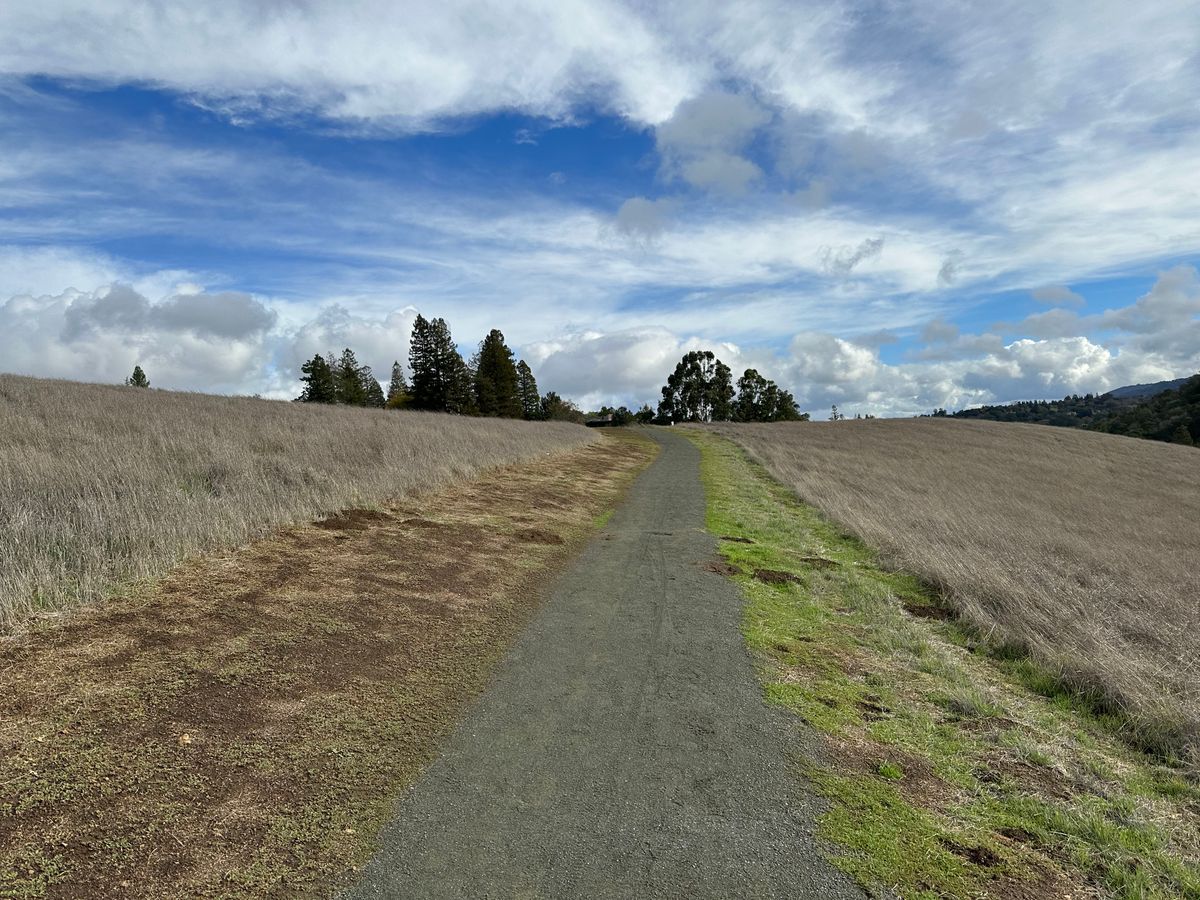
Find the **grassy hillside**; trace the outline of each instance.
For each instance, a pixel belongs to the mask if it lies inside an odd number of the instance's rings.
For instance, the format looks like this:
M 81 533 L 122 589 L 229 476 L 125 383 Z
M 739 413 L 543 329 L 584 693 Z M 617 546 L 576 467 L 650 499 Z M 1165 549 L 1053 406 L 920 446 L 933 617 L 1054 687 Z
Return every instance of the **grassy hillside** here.
M 1200 588 L 1195 578 L 1195 553 L 1200 541 L 1200 456 L 1194 449 L 1073 430 L 933 418 L 760 426 L 721 426 L 716 430 L 743 445 L 771 474 L 868 544 L 881 550 L 890 566 L 913 572 L 938 589 L 998 653 L 1031 654 L 1049 673 L 1052 681 L 1089 699 L 1098 710 L 1121 712 L 1135 739 L 1151 749 L 1197 755 L 1200 742 L 1200 651 L 1194 637 L 1200 627 Z
M 359 507 L 469 477 L 486 468 L 581 446 L 597 438 L 585 429 L 567 424 L 457 418 L 440 414 L 341 408 L 0 376 L 0 581 L 0 632 L 35 612 L 60 608 L 98 597 L 115 583 L 157 575 L 197 551 L 237 545 L 282 524 L 307 521 L 349 506 Z

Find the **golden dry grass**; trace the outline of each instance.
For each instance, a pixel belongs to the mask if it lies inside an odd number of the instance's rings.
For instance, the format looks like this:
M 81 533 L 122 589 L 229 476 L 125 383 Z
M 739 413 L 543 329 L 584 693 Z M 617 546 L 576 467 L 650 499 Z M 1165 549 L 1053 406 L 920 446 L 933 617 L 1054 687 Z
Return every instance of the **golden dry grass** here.
M 117 583 L 160 575 L 188 556 L 207 550 L 238 545 L 283 524 L 307 521 L 346 507 L 370 505 L 473 476 L 486 468 L 578 447 L 596 439 L 588 430 L 570 424 L 471 419 L 438 414 L 342 408 L 0 376 L 0 632 L 33 614 L 95 599 Z
M 740 443 L 778 479 L 849 531 L 881 551 L 890 565 L 915 573 L 943 593 L 967 622 L 986 635 L 995 648 L 1020 648 L 1061 676 L 1064 685 L 1124 711 L 1139 740 L 1151 746 L 1200 756 L 1200 578 L 1200 453 L 1191 448 L 1067 429 L 987 422 L 922 419 L 759 425 L 721 425 L 714 430 Z

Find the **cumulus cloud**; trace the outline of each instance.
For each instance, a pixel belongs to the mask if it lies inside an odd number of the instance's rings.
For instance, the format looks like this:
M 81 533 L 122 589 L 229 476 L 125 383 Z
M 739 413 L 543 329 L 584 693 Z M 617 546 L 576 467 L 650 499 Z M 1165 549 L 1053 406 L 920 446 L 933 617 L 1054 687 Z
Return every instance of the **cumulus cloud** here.
M 121 381 L 137 363 L 148 369 L 156 386 L 236 392 L 259 387 L 271 355 L 267 335 L 275 315 L 255 298 L 233 294 L 203 294 L 177 295 L 155 304 L 128 285 L 116 284 L 91 292 L 68 290 L 55 295 L 17 295 L 0 305 L 0 358 L 5 359 L 5 369 L 15 373 L 103 381 Z M 206 309 L 207 302 L 215 299 L 213 309 Z M 227 320 L 221 320 L 222 311 L 231 314 Z
M 1079 294 L 1062 285 L 1053 285 L 1034 289 L 1030 292 L 1035 301 L 1055 306 L 1072 306 L 1076 307 L 1083 306 L 1085 302 L 1084 298 Z
M 846 276 L 860 263 L 880 256 L 885 242 L 883 236 L 864 240 L 855 247 L 843 246 L 836 249 L 826 246 L 820 247 L 819 256 L 822 269 L 828 274 L 836 276 Z

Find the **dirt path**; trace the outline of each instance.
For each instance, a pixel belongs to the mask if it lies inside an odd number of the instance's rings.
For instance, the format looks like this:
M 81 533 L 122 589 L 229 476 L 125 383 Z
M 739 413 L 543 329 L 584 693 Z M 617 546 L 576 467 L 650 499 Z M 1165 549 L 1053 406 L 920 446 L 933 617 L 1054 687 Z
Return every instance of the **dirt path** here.
M 789 768 L 787 753 L 803 751 L 803 737 L 783 715 L 766 707 L 739 629 L 742 600 L 733 584 L 704 567 L 715 559 L 715 541 L 703 531 L 705 507 L 696 449 L 682 437 L 659 431 L 663 452 L 635 485 L 629 500 L 559 583 L 437 760 L 402 798 L 379 852 L 347 899 L 389 897 L 860 897 L 859 891 L 821 859 L 811 836 L 815 802 Z
M 117 900 L 328 896 L 335 880 L 366 858 L 401 789 L 416 778 L 540 602 L 540 586 L 573 557 L 652 455 L 648 443 L 625 431 L 586 447 L 503 468 L 374 510 L 350 510 L 317 523 L 286 528 L 252 545 L 191 560 L 163 579 L 0 645 L 0 897 Z

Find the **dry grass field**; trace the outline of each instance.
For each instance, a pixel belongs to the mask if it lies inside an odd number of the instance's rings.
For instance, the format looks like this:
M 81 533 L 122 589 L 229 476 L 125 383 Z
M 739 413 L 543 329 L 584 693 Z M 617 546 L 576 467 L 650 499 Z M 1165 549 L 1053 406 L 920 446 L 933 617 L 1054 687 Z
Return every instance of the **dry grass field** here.
M 882 552 L 888 565 L 912 572 L 941 591 L 965 621 L 986 635 L 993 648 L 1026 651 L 1070 688 L 1127 714 L 1135 737 L 1148 746 L 1200 757 L 1200 578 L 1200 452 L 1192 448 L 1060 428 L 987 422 L 924 419 L 716 426 L 713 430 L 738 442 L 773 475 L 850 532 Z
M 0 376 L 0 633 L 40 611 L 55 610 L 98 597 L 117 583 L 159 575 L 193 553 L 240 544 L 283 524 L 308 521 L 347 507 L 361 507 L 468 478 L 487 468 L 582 446 L 596 438 L 585 429 L 567 424 L 457 418 L 439 414 L 341 408 Z

